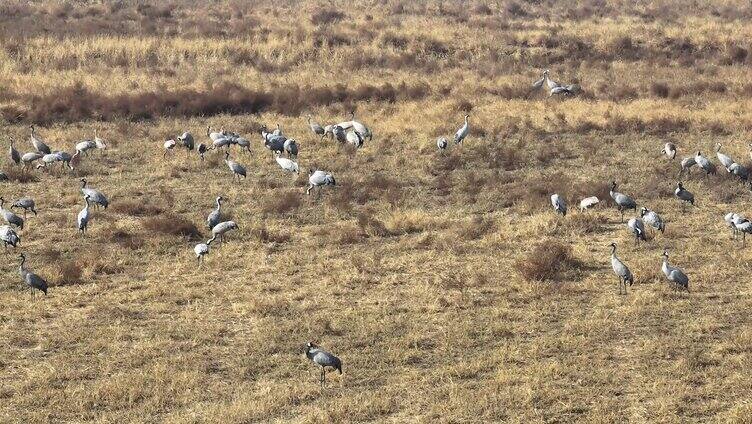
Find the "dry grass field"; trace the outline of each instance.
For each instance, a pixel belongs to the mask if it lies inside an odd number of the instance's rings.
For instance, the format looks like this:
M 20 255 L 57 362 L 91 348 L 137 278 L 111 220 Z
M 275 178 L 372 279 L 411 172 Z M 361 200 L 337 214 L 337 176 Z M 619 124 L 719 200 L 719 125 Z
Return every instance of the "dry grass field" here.
M 742 1 L 505 0 L 489 2 L 369 0 L 345 1 L 9 1 L 0 3 L 0 168 L 12 178 L 0 185 L 5 200 L 34 196 L 39 216 L 29 216 L 19 249 L 0 256 L 0 422 L 202 423 L 281 422 L 752 422 L 752 249 L 733 242 L 722 216 L 731 211 L 752 215 L 752 192 L 724 171 L 705 179 L 695 169 L 684 185 L 697 196 L 697 206 L 684 213 L 673 195 L 679 164 L 659 155 L 665 141 L 675 142 L 682 158 L 698 150 L 715 162 L 715 142 L 740 163 L 750 166 L 752 30 L 752 4 Z M 11 139 L 22 152 L 31 151 L 29 124 L 55 149 L 68 150 L 97 130 L 109 147 L 83 158 L 76 170 L 22 173 L 5 155 Z M 187 130 L 206 143 L 205 126 L 234 130 L 252 140 L 251 155 L 233 148 L 233 158 L 248 168 L 248 179 L 235 184 L 220 155 L 210 151 L 205 162 L 179 149 L 163 160 L 162 142 Z M 306 197 L 307 175 L 284 174 L 258 135 L 261 126 L 278 124 L 299 142 L 301 171 L 315 166 L 334 173 L 338 185 Z M 663 214 L 668 228 L 637 248 L 607 193 L 612 179 L 639 203 Z M 322 125 L 347 120 L 350 110 L 375 133 L 360 151 L 314 137 L 306 123 L 308 113 Z M 210 236 L 204 223 L 217 195 L 226 197 L 225 211 L 240 227 L 197 268 L 192 246 Z M 82 207 L 80 176 L 110 197 L 110 208 L 96 211 L 85 238 L 77 234 L 74 218 Z M 310 339 L 342 358 L 344 375 L 331 374 L 323 391 L 318 384 L 318 372 L 301 351 Z M 579 83 L 583 90 L 575 97 L 549 99 L 528 89 L 545 68 L 558 81 Z M 49 295 L 32 301 L 18 274 L 18 252 L 28 255 L 28 267 L 50 281 Z M 609 259 L 611 241 L 636 276 L 627 296 L 618 295 Z M 690 278 L 690 293 L 672 291 L 660 270 L 663 247 Z M 435 139 L 452 136 L 468 112 L 472 131 L 464 144 L 437 153 Z M 548 199 L 553 192 L 563 195 L 571 205 L 566 217 L 555 216 Z M 575 210 L 578 200 L 592 194 L 608 200 L 584 214 Z

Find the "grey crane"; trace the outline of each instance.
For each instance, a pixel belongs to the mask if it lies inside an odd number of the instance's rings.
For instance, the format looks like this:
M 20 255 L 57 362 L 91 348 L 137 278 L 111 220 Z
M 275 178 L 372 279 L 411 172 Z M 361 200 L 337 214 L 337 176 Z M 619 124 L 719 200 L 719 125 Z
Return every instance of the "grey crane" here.
M 221 138 L 225 138 L 223 132 L 225 131 L 220 130 L 220 132 L 212 132 L 211 130 L 211 126 L 207 126 L 206 134 L 210 139 L 213 142 Z
M 325 130 L 321 125 L 317 123 L 312 121 L 311 115 L 307 115 L 307 121 L 310 128 L 312 132 L 316 135 L 320 136 L 322 139 L 325 135 Z
M 24 219 L 15 214 L 9 210 L 4 208 L 5 199 L 0 195 L 0 213 L 5 221 L 9 224 L 17 227 L 20 229 L 24 229 Z
M 106 210 L 108 206 L 109 202 L 107 198 L 104 194 L 99 191 L 95 189 L 87 188 L 88 181 L 84 178 L 81 178 L 80 181 L 82 184 L 81 191 L 84 196 L 89 196 L 91 202 L 96 205 L 101 206 Z
M 210 245 L 213 240 L 211 239 L 204 243 L 199 243 L 193 248 L 197 258 L 198 266 L 201 267 L 203 261 L 205 256 L 209 253 L 210 249 Z
M 740 215 L 736 215 L 734 218 L 734 225 L 737 232 L 742 234 L 743 238 L 742 245 L 744 247 L 746 243 L 746 234 L 752 234 L 752 222 Z
M 367 139 L 372 140 L 372 133 L 370 129 L 365 125 L 359 121 L 355 120 L 355 115 L 354 111 L 351 111 L 350 114 L 351 119 L 350 123 L 354 131 L 358 133 L 363 139 Z
M 206 221 L 207 223 L 207 229 L 211 230 L 219 223 L 221 222 L 221 206 L 224 199 L 222 196 L 218 196 L 215 200 L 216 204 L 216 208 L 209 214 Z
M 336 186 L 336 182 L 332 174 L 319 170 L 309 169 L 309 185 L 306 191 L 307 196 L 310 192 L 314 187 L 321 187 L 330 185 L 332 186 Z M 320 195 L 320 189 L 319 192 Z
M 80 211 L 77 217 L 77 224 L 78 230 L 83 236 L 86 233 L 90 219 L 89 201 L 90 197 L 86 194 L 84 197 L 85 207 Z
M 640 212 L 644 223 L 654 228 L 662 233 L 666 232 L 665 231 L 665 224 L 662 218 L 654 211 L 650 210 L 646 207 L 642 207 Z
M 549 94 L 549 98 L 555 95 L 563 95 L 568 96 L 576 94 L 580 90 L 580 86 L 576 84 L 572 84 L 564 86 L 562 85 L 552 88 Z
M 738 177 L 743 182 L 749 180 L 749 170 L 744 166 L 737 163 L 733 163 L 728 169 L 730 173 Z
M 80 155 L 80 151 L 77 151 L 72 155 L 67 152 L 63 151 L 52 152 L 57 157 L 57 161 L 61 162 L 62 166 L 63 167 L 67 166 L 71 171 L 76 170 L 72 163 L 77 163 L 76 160 Z
M 107 145 L 104 139 L 103 139 L 98 136 L 98 132 L 96 128 L 94 130 L 94 141 L 97 148 L 98 149 L 103 150 L 107 148 Z
M 558 194 L 553 194 L 550 199 L 553 207 L 557 214 L 561 214 L 562 216 L 566 216 L 567 210 L 567 205 L 565 200 Z
M 544 70 L 541 78 L 533 83 L 531 85 L 531 91 L 537 90 L 541 89 L 548 79 L 549 70 Z
M 364 142 L 364 140 L 362 136 L 357 130 L 352 130 L 354 131 L 351 131 L 346 134 L 346 138 L 347 142 L 354 146 L 354 147 L 359 148 L 363 146 Z
M 454 144 L 461 144 L 469 133 L 469 114 L 466 114 L 464 118 L 464 125 L 458 129 L 454 136 Z
M 335 135 L 333 133 L 333 129 L 336 125 L 330 124 L 332 125 L 326 125 L 324 128 L 324 134 L 322 137 L 322 141 L 323 139 L 323 138 L 329 136 L 327 137 L 331 138 Z
M 661 269 L 664 274 L 675 290 L 680 289 L 684 289 L 689 293 L 689 280 L 687 276 L 680 268 L 669 265 L 668 260 L 669 256 L 667 247 L 663 252 L 662 256 L 663 260 Z
M 619 294 L 627 294 L 627 283 L 631 286 L 634 282 L 634 278 L 630 270 L 615 254 L 617 246 L 613 241 L 610 245 L 611 249 L 611 257 L 610 257 L 612 268 L 614 272 L 618 278 L 618 284 Z
M 665 143 L 664 147 L 661 151 L 661 153 L 665 155 L 671 160 L 672 160 L 676 157 L 677 151 L 676 147 L 674 143 L 669 142 Z
M 724 154 L 720 151 L 722 147 L 721 143 L 716 143 L 715 150 L 716 148 L 716 155 L 720 163 L 730 172 L 730 169 L 729 169 L 734 162 L 735 161 L 728 156 Z
M 8 156 L 9 158 L 14 164 L 19 165 L 21 161 L 21 158 L 19 153 L 16 149 L 14 145 L 14 141 L 10 139 L 10 144 L 8 152 Z
M 630 219 L 627 224 L 628 228 L 635 238 L 635 245 L 639 245 L 639 241 L 647 241 L 644 223 L 641 218 L 634 217 Z
M 9 245 L 15 248 L 20 244 L 20 238 L 16 232 L 10 226 L 4 225 L 0 227 L 0 241 L 2 241 L 6 250 L 8 245 Z
M 250 141 L 243 137 L 238 135 L 236 135 L 233 139 L 233 143 L 238 145 L 241 149 L 241 151 L 244 150 L 248 153 L 251 153 L 250 145 L 251 145 Z
M 25 169 L 26 168 L 32 165 L 34 161 L 41 159 L 44 155 L 40 153 L 36 152 L 28 152 L 21 156 L 21 160 L 24 164 Z
M 731 229 L 732 233 L 732 239 L 735 239 L 738 231 L 735 224 L 736 220 L 737 220 L 738 214 L 733 212 L 730 212 L 724 216 L 724 220 L 727 226 Z
M 33 300 L 34 296 L 34 289 L 41 291 L 47 296 L 48 283 L 42 278 L 36 274 L 29 271 L 25 268 L 26 257 L 22 252 L 19 257 L 21 261 L 19 267 L 19 273 L 24 283 L 29 287 L 31 291 L 31 296 Z
M 581 213 L 582 212 L 586 210 L 591 208 L 600 203 L 600 200 L 595 196 L 591 196 L 581 200 L 579 205 Z
M 37 213 L 35 209 L 35 201 L 31 198 L 21 198 L 14 202 L 11 206 L 11 210 L 15 208 L 20 208 L 24 210 L 24 220 L 26 217 L 27 211 L 32 211 L 36 217 Z
M 83 153 L 88 156 L 88 151 L 96 148 L 96 143 L 92 140 L 84 140 L 75 144 L 75 150 Z
M 220 243 L 224 243 L 224 235 L 228 232 L 235 229 L 239 228 L 237 224 L 233 221 L 226 221 L 218 224 L 213 227 L 211 231 L 212 233 L 212 238 L 208 241 L 213 242 L 218 238 Z
M 282 133 L 281 127 L 279 123 L 276 123 L 276 129 L 271 133 L 275 136 L 284 136 L 283 131 Z
M 197 151 L 202 161 L 205 159 L 205 154 L 208 150 L 205 144 L 204 143 L 200 143 L 197 148 Z
M 164 149 L 163 158 L 166 158 L 166 155 L 176 147 L 177 143 L 174 139 L 169 139 L 165 141 L 164 141 L 163 145 Z
M 283 143 L 283 147 L 289 158 L 297 158 L 298 154 L 298 145 L 295 139 L 291 138 L 289 139 L 288 139 Z
M 326 375 L 326 368 L 329 367 L 337 371 L 342 375 L 342 362 L 338 357 L 320 348 L 319 346 L 312 342 L 308 342 L 306 345 L 305 356 L 316 365 L 321 367 L 320 382 L 322 389 L 325 385 Z
M 436 144 L 440 152 L 444 152 L 447 148 L 448 146 L 448 142 L 446 138 L 444 137 L 439 137 L 436 142 Z
M 708 159 L 703 156 L 699 150 L 695 156 L 695 160 L 696 164 L 702 168 L 706 172 L 706 177 L 712 174 L 714 175 L 716 172 L 716 166 Z
M 37 137 L 35 131 L 35 126 L 30 124 L 31 134 L 31 142 L 33 146 L 36 151 L 42 154 L 49 154 L 52 152 L 48 146 L 42 139 Z
M 335 139 L 340 143 L 345 143 L 347 140 L 347 135 L 345 129 L 340 125 L 335 125 L 332 129 L 332 133 Z
M 49 153 L 51 154 L 45 154 L 41 159 L 42 163 L 37 165 L 36 167 L 37 169 L 41 168 L 45 168 L 46 169 L 55 162 L 58 161 L 59 157 L 55 154 L 53 153 Z
M 686 171 L 687 175 L 689 176 L 691 172 L 691 168 L 696 165 L 695 157 L 687 157 L 681 160 L 680 167 L 679 176 L 680 178 L 685 171 Z
M 275 156 L 276 161 L 280 166 L 283 170 L 294 173 L 299 174 L 299 167 L 297 163 L 290 159 L 282 157 L 278 152 Z
M 234 161 L 229 159 L 229 152 L 225 152 L 225 162 L 233 174 L 233 179 L 237 178 L 238 182 L 240 179 L 240 177 L 246 178 L 246 171 L 245 167 Z
M 617 187 L 617 183 L 613 180 L 609 194 L 614 201 L 617 206 L 618 210 L 621 214 L 621 222 L 624 223 L 624 211 L 631 209 L 636 211 L 637 205 L 635 201 L 630 197 L 621 193 L 615 191 Z
M 178 140 L 181 144 L 186 150 L 187 154 L 194 150 L 195 146 L 194 138 L 190 132 L 184 132 L 184 133 L 179 136 L 178 135 Z
M 685 189 L 681 181 L 677 182 L 677 187 L 674 192 L 676 197 L 682 202 L 682 211 L 685 211 L 685 207 L 688 202 L 693 206 L 695 206 L 694 201 L 694 196 L 692 193 Z

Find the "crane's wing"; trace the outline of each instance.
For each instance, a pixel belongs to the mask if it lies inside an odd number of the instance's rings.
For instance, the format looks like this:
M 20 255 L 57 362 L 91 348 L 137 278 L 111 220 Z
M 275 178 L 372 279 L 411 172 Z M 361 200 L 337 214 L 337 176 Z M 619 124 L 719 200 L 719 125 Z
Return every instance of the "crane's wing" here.
M 545 80 L 545 77 L 543 77 L 538 80 L 534 82 L 531 86 L 531 91 L 540 89 L 543 85 Z

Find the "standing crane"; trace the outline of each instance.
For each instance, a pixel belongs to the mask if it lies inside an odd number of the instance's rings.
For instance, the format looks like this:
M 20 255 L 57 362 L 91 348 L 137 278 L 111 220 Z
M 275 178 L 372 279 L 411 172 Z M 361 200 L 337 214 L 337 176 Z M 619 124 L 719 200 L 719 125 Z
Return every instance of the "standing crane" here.
M 612 242 L 610 245 L 611 249 L 611 262 L 613 271 L 617 276 L 619 280 L 618 284 L 619 294 L 627 294 L 627 282 L 631 286 L 634 282 L 634 277 L 629 269 L 615 254 L 617 248 L 616 243 Z

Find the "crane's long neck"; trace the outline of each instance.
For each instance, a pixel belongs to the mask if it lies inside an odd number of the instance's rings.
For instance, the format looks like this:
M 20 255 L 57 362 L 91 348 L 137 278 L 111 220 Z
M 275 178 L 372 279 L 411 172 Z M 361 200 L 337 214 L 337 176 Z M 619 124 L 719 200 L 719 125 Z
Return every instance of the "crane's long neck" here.
M 209 245 L 213 242 L 214 242 L 217 236 L 217 234 L 213 234 L 212 238 L 208 240 L 206 244 Z
M 615 256 L 616 246 L 611 246 L 611 255 L 613 259 Z
M 216 201 L 217 209 L 219 211 L 221 207 L 221 199 L 218 198 Z
M 24 272 L 25 274 L 25 264 L 26 258 L 24 257 L 22 257 L 21 260 L 19 267 L 19 272 L 23 274 Z

